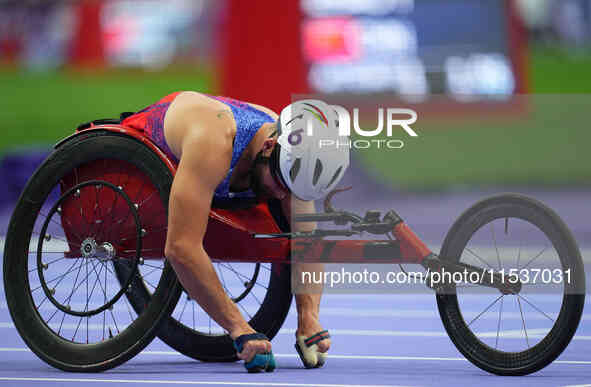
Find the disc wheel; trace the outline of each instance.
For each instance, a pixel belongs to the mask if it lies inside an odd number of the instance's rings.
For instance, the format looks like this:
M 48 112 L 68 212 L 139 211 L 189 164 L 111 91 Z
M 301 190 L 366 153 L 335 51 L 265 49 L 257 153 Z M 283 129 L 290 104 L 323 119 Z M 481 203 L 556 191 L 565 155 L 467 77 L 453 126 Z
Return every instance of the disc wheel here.
M 583 311 L 585 288 L 585 280 L 581 256 L 575 241 L 567 227 L 553 211 L 536 200 L 516 194 L 505 194 L 481 201 L 466 211 L 453 225 L 446 237 L 440 253 L 440 259 L 465 263 L 482 268 L 483 276 L 493 272 L 503 274 L 505 281 L 521 282 L 521 290 L 515 294 L 504 294 L 496 289 L 478 286 L 478 279 L 462 280 L 438 289 L 437 302 L 442 322 L 453 343 L 469 361 L 486 371 L 500 375 L 526 375 L 540 370 L 559 356 L 574 336 Z
M 163 203 L 167 203 L 171 177 L 167 167 L 146 146 L 131 138 L 102 131 L 93 131 L 72 138 L 55 150 L 29 180 L 16 206 L 9 225 L 4 252 L 4 284 L 9 311 L 19 333 L 29 348 L 48 364 L 66 371 L 89 372 L 103 371 L 121 364 L 141 351 L 154 338 L 160 321 L 169 315 L 182 290 L 171 267 L 165 263 L 159 276 L 152 280 L 155 286 L 152 296 L 140 313 L 135 312 L 124 295 L 133 285 L 132 281 L 144 277 L 138 267 L 149 245 L 142 238 L 144 224 L 150 220 L 145 218 L 144 203 L 137 200 L 141 189 L 151 190 Z M 113 267 L 120 261 L 125 261 L 133 275 L 120 284 Z
M 292 299 L 290 266 L 285 264 L 218 262 L 214 262 L 214 267 L 223 286 L 228 295 L 238 306 L 247 322 L 257 331 L 272 339 L 278 332 L 288 314 Z M 189 357 L 203 361 L 229 362 L 238 360 L 230 337 L 226 331 L 212 320 L 185 291 L 172 314 L 162 325 L 157 336 L 172 348 Z M 137 312 L 141 312 L 143 306 L 150 299 L 153 289 L 149 282 L 139 280 L 134 282 L 132 290 L 126 295 Z M 281 214 L 279 203 L 269 202 L 271 212 L 282 230 L 288 230 L 289 224 Z M 122 282 L 127 279 L 132 269 L 127 262 L 121 261 L 115 266 Z

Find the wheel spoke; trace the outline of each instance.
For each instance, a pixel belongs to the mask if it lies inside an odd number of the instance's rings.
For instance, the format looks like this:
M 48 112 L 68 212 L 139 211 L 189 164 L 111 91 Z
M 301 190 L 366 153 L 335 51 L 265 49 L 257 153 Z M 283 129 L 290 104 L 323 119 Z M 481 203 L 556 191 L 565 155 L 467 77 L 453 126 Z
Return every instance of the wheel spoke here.
M 468 323 L 468 327 L 469 326 L 475 321 L 479 318 L 486 312 L 501 299 L 504 295 L 502 294 L 497 298 L 490 304 L 480 313 L 472 320 Z
M 69 241 L 60 238 L 55 236 L 52 236 L 52 239 L 55 239 L 65 243 L 71 245 L 75 247 L 81 247 L 79 244 Z M 41 236 L 40 232 L 34 231 L 31 232 L 34 234 L 40 235 L 38 236 L 42 238 L 45 236 Z
M 187 304 L 188 303 L 190 299 L 188 295 L 187 296 L 187 297 L 183 305 L 183 307 L 181 311 L 181 313 L 179 317 L 178 321 L 181 321 L 186 308 Z
M 125 299 L 125 304 L 129 313 L 130 317 L 130 321 L 133 322 L 134 320 L 133 314 L 130 307 L 129 302 L 127 299 L 127 297 L 123 297 L 124 301 Z
M 195 330 L 196 325 L 195 316 L 195 302 L 193 302 L 191 303 L 192 311 L 192 315 L 193 329 Z
M 89 291 L 88 293 L 89 287 L 89 283 L 90 282 L 86 281 L 86 301 L 85 312 L 89 311 L 88 310 L 89 304 Z M 87 317 L 87 324 L 86 329 L 87 327 L 86 333 L 87 331 L 86 340 L 88 344 L 88 315 Z M 86 274 L 88 278 L 88 261 L 87 259 L 85 264 L 86 268 Z
M 517 294 L 517 296 L 533 308 L 541 314 L 547 318 L 554 323 L 555 323 L 555 320 L 547 314 L 541 310 L 523 296 L 519 294 Z
M 490 268 L 494 270 L 497 270 L 492 266 L 485 260 L 471 250 L 470 248 L 466 247 L 465 250 L 467 250 L 469 252 L 479 260 Z
M 140 203 L 136 203 L 137 205 L 137 209 L 141 208 L 147 201 L 151 199 L 156 191 L 154 190 Z M 125 217 L 117 220 L 115 222 L 120 224 L 124 223 L 128 219 L 132 212 L 130 207 Z
M 500 255 L 498 249 L 496 238 L 494 230 L 494 222 L 491 222 L 491 229 L 493 241 L 497 256 L 498 264 L 499 265 L 498 269 L 501 270 L 502 268 L 500 257 Z
M 54 312 L 47 321 L 47 324 L 49 324 L 49 323 L 57 313 L 60 310 L 56 308 Z
M 63 314 L 58 331 L 58 336 L 61 332 L 61 331 L 63 324 L 66 314 L 65 312 L 62 312 Z
M 149 281 L 145 278 L 142 277 L 142 280 L 146 283 L 151 287 L 154 289 L 155 289 L 158 287 L 154 285 Z
M 147 274 L 143 275 L 143 277 L 147 277 L 153 273 L 158 270 L 162 270 L 162 269 L 158 267 L 156 268 L 155 268 L 148 272 Z
M 85 316 L 80 316 L 78 323 L 76 327 L 73 335 L 71 341 L 73 342 L 76 340 L 74 340 L 81 324 L 84 317 Z
M 40 304 L 35 307 L 37 308 L 35 309 L 40 310 L 41 306 L 45 303 L 45 301 L 49 298 L 45 295 L 43 299 Z
M 258 303 L 260 307 L 262 304 L 262 303 L 258 297 L 256 296 L 254 292 L 249 292 L 249 294 L 253 296 Z
M 525 320 L 520 300 L 520 298 L 518 297 L 516 298 L 518 303 L 521 316 L 522 324 L 525 335 L 526 341 L 528 348 L 530 347 L 529 342 L 526 326 Z
M 99 236 L 100 235 L 101 240 L 105 240 L 105 234 L 104 236 L 105 227 L 104 216 L 101 209 L 101 206 L 99 205 L 100 201 L 99 195 L 99 191 L 102 191 L 103 187 L 104 186 L 100 185 L 96 187 L 95 188 L 96 201 L 95 208 L 95 215 L 98 211 L 98 219 L 95 219 L 95 222 L 99 220 L 101 221 L 98 227 L 95 235 Z
M 234 273 L 237 277 L 241 277 L 249 281 L 252 279 L 238 272 L 232 267 L 226 264 L 219 262 L 218 264 L 224 267 L 225 267 Z M 263 285 L 259 284 L 258 281 L 254 283 L 256 284 L 266 289 L 268 288 Z
M 516 267 L 520 268 L 519 267 L 521 256 L 521 249 L 522 245 L 522 241 L 520 238 L 518 250 L 518 254 L 517 258 Z
M 252 319 L 252 315 L 250 315 L 250 313 L 246 310 L 242 304 L 243 303 L 236 303 L 236 305 L 237 305 L 245 312 L 249 319 Z
M 498 347 L 499 337 L 501 325 L 501 321 L 502 315 L 503 305 L 504 297 L 502 297 L 501 300 L 499 312 L 499 315 L 497 328 L 497 332 L 495 344 L 495 349 L 499 348 Z
M 157 266 L 149 264 L 144 262 L 144 264 L 142 265 L 149 267 L 162 270 L 164 269 L 163 265 L 161 266 Z
M 100 275 L 102 271 L 102 265 L 99 269 L 99 271 L 100 272 L 96 273 L 96 266 L 92 261 L 91 263 L 93 270 L 97 275 L 94 283 L 92 287 L 90 295 L 88 298 L 89 301 L 92 297 L 94 293 L 94 291 L 96 287 L 97 282 L 101 281 L 100 280 Z M 87 302 L 89 302 L 88 300 Z
M 156 192 L 156 190 L 154 190 L 145 198 L 139 204 L 138 202 L 138 207 L 142 207 L 147 201 L 151 200 L 151 199 L 154 195 Z
M 46 265 L 48 266 L 58 261 L 66 259 L 65 257 L 62 257 L 49 262 L 44 265 Z M 34 268 L 29 270 L 28 272 L 30 273 L 34 271 L 37 271 L 38 267 L 37 266 Z M 61 252 L 48 252 L 50 253 L 63 253 L 61 254 L 65 253 L 63 251 Z M 37 254 L 36 250 L 35 252 L 28 252 L 31 254 Z M 47 252 L 43 252 L 46 253 L 48 253 Z
M 70 301 L 73 294 L 76 288 L 77 281 L 81 270 L 84 263 L 82 263 L 79 268 L 76 276 L 75 281 L 69 296 L 64 300 L 64 304 L 67 300 L 68 303 Z
M 114 198 L 111 204 L 111 207 L 109 211 L 106 215 L 107 216 L 111 215 L 110 216 L 110 224 L 113 225 L 114 223 L 114 212 L 115 206 L 118 200 L 119 195 L 120 194 L 116 193 L 114 194 Z M 118 186 L 120 186 L 119 184 Z
M 79 206 L 79 210 L 78 212 L 82 221 L 86 224 L 86 228 L 84 231 L 85 234 L 89 236 L 90 228 L 91 227 L 86 218 L 83 212 L 83 210 L 82 206 Z M 81 241 L 83 240 L 81 239 L 80 239 Z
M 45 217 L 47 219 L 49 218 L 49 221 L 60 227 L 62 229 L 63 229 L 63 225 L 61 223 L 57 223 L 56 221 L 44 214 L 42 213 L 44 212 L 40 211 L 38 212 Z M 80 238 L 77 234 L 72 231 L 71 231 L 74 236 L 80 241 L 84 240 L 82 239 L 84 238 Z
M 101 265 L 102 265 L 106 268 L 105 273 L 105 305 L 107 304 L 106 299 L 108 291 L 108 287 L 107 274 L 110 271 L 105 262 L 99 261 Z M 120 333 L 119 329 L 116 322 L 115 317 L 112 310 L 112 304 L 108 309 L 118 334 Z
M 221 271 L 220 269 L 219 272 L 221 279 L 222 285 L 224 289 L 229 295 L 232 300 L 234 298 L 232 293 L 231 292 L 227 287 L 225 281 L 225 280 L 222 269 Z
M 528 266 L 540 257 L 541 257 L 544 252 L 550 247 L 546 245 L 542 251 L 535 256 L 529 261 L 528 260 L 527 264 L 520 268 L 518 269 L 521 270 L 527 268 Z
M 55 284 L 56 288 L 66 276 L 70 273 L 78 269 L 77 266 L 75 269 L 74 267 L 78 261 L 78 259 L 76 259 L 73 264 L 69 267 L 67 271 L 60 276 L 48 281 L 45 281 L 46 285 L 51 283 L 59 279 L 59 281 Z M 31 294 L 32 293 L 41 288 L 42 288 L 42 285 L 39 285 L 39 286 L 31 290 Z

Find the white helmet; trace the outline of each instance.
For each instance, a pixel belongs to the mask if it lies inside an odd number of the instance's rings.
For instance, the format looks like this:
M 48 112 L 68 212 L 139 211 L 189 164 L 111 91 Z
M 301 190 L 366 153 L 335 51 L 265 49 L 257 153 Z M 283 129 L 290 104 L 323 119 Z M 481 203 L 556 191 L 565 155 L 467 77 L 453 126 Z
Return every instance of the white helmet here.
M 283 109 L 278 120 L 278 128 L 279 134 L 276 146 L 270 158 L 271 172 L 275 179 L 280 181 L 297 197 L 302 200 L 316 200 L 328 194 L 340 181 L 349 165 L 349 152 L 348 137 L 339 137 L 338 124 L 338 117 L 336 111 L 323 101 L 309 99 L 295 102 Z

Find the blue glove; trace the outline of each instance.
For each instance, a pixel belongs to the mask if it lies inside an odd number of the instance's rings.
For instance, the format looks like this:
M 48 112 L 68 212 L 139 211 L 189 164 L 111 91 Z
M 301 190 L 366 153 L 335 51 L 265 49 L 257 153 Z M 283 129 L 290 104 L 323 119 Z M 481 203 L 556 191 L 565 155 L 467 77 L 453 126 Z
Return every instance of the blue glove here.
M 248 362 L 245 361 L 244 365 L 249 373 L 256 373 L 264 371 L 269 372 L 273 372 L 276 367 L 275 359 L 271 350 L 270 352 L 262 354 L 257 354 Z M 252 340 L 269 340 L 264 334 L 258 333 L 251 334 L 247 334 L 237 337 L 234 342 L 234 346 L 237 352 L 242 353 L 245 342 Z

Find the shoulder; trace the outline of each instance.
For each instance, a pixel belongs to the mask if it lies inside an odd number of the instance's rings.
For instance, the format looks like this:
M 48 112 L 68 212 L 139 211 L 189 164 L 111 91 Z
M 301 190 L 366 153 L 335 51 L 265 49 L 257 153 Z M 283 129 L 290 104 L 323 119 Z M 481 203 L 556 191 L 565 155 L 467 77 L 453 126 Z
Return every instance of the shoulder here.
M 219 113 L 224 111 L 231 112 L 231 110 L 227 105 L 204 94 L 192 91 L 187 91 L 179 93 L 170 106 L 167 118 L 176 119 L 182 123 L 193 123 L 197 115 L 199 120 L 211 118 L 209 116 L 217 116 Z
M 278 114 L 272 110 L 268 108 L 261 105 L 256 104 L 248 102 L 245 102 L 249 105 L 269 115 L 272 119 L 277 120 L 278 118 Z
M 201 142 L 216 147 L 226 148 L 231 146 L 236 130 L 236 126 L 230 108 L 226 105 L 201 93 L 189 91 L 180 93 L 170 105 L 164 120 L 164 131 L 167 142 L 170 147 L 180 158 L 185 142 Z

